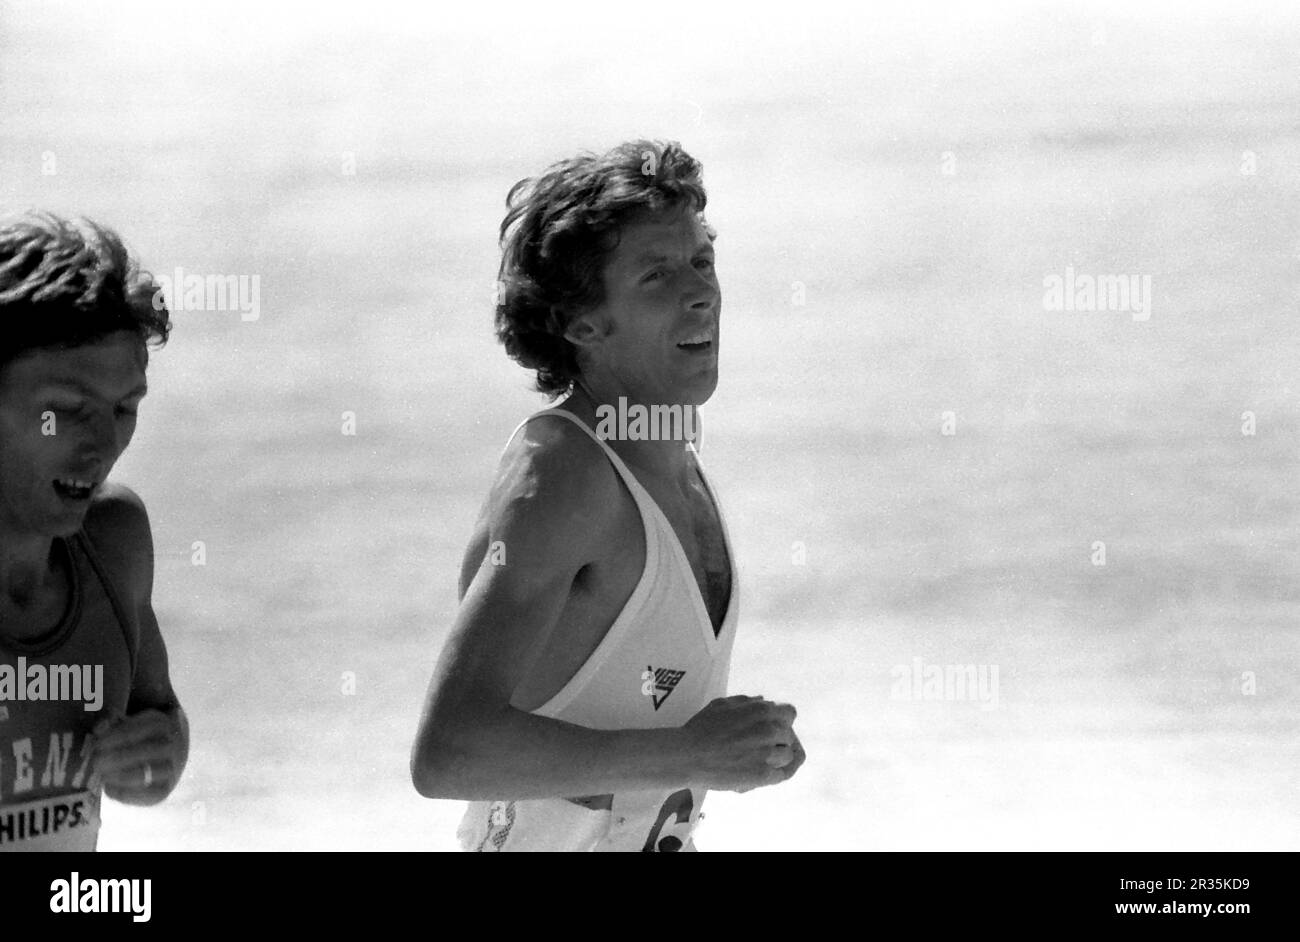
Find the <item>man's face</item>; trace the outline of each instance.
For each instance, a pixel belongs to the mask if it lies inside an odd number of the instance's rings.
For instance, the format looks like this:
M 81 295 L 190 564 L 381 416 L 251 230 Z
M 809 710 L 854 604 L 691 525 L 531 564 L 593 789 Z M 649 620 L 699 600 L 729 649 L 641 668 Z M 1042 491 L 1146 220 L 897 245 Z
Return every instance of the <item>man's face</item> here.
M 134 433 L 138 406 L 145 393 L 145 350 L 137 334 L 120 331 L 96 342 L 68 349 L 41 349 L 26 354 L 0 368 L 0 533 L 51 537 L 69 535 L 79 530 L 94 492 L 103 483 Z
M 694 212 L 686 211 L 636 218 L 622 227 L 620 242 L 607 261 L 603 273 L 605 301 L 586 316 L 604 331 L 588 347 L 590 370 L 631 400 L 649 404 L 702 404 L 710 398 L 718 383 L 719 326 L 721 293 L 714 267 L 714 248 L 706 230 Z

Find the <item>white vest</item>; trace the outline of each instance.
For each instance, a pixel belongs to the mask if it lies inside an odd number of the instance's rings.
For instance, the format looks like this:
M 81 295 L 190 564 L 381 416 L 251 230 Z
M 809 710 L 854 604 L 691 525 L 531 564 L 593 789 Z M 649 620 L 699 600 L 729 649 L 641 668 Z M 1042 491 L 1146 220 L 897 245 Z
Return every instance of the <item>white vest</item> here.
M 633 497 L 644 525 L 645 566 L 635 590 L 595 651 L 563 688 L 532 714 L 602 730 L 680 727 L 714 698 L 725 696 L 738 612 L 738 575 L 722 510 L 701 466 L 700 473 L 720 519 L 731 573 L 731 592 L 722 628 L 716 637 L 691 566 L 667 518 L 619 457 L 580 420 L 565 411 L 551 409 L 533 415 L 515 430 L 542 415 L 559 415 L 575 423 L 600 445 Z M 609 809 L 594 809 L 563 799 L 470 802 L 458 833 L 463 849 L 490 851 L 543 850 L 646 851 L 695 850 L 690 839 L 698 821 L 706 789 L 684 781 L 673 788 L 615 793 Z

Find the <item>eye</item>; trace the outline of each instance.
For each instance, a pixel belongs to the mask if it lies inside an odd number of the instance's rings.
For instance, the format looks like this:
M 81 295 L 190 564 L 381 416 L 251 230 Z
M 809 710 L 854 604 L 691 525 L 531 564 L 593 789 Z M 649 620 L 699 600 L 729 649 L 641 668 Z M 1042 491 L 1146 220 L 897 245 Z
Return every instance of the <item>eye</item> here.
M 663 269 L 655 269 L 642 277 L 642 283 L 650 283 L 656 281 L 661 280 L 664 274 Z
M 115 411 L 118 416 L 126 416 L 135 417 L 137 414 L 137 407 L 133 406 L 118 406 Z
M 695 263 L 696 267 L 702 270 L 713 270 L 714 266 L 714 260 L 709 257 L 702 257 L 697 259 Z

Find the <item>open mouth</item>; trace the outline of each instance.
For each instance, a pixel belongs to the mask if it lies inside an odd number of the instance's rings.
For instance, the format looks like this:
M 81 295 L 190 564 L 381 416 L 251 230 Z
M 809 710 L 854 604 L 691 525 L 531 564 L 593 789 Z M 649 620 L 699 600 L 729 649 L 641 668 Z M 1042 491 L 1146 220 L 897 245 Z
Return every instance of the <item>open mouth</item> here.
M 705 329 L 677 344 L 678 349 L 694 353 L 705 352 L 711 349 L 713 341 L 713 330 Z
M 84 501 L 90 498 L 98 485 L 94 482 L 75 478 L 65 478 L 53 480 L 53 486 L 56 492 L 63 498 L 70 501 Z

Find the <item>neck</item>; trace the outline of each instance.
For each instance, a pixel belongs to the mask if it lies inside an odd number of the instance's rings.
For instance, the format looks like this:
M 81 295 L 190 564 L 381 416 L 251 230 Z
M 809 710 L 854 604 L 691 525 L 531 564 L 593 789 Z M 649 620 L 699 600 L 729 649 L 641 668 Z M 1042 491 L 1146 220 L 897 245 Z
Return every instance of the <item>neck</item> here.
M 22 607 L 33 598 L 52 572 L 53 538 L 46 535 L 19 535 L 5 533 L 0 535 L 0 603 Z
M 616 437 L 605 438 L 605 443 L 611 447 L 627 465 L 640 468 L 649 473 L 668 480 L 678 480 L 689 474 L 691 466 L 685 440 L 679 439 Z M 588 379 L 579 378 L 571 395 L 563 404 L 597 432 L 602 415 L 611 414 L 617 417 L 621 397 L 628 412 L 635 406 L 642 406 L 648 411 L 650 403 L 643 403 L 626 391 L 606 386 Z M 697 408 L 691 405 L 693 426 L 698 436 L 699 418 Z M 683 428 L 691 428 L 685 425 L 685 417 L 688 407 L 683 405 Z

